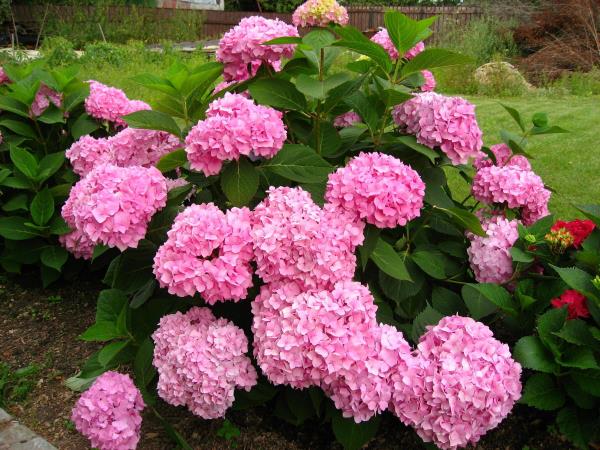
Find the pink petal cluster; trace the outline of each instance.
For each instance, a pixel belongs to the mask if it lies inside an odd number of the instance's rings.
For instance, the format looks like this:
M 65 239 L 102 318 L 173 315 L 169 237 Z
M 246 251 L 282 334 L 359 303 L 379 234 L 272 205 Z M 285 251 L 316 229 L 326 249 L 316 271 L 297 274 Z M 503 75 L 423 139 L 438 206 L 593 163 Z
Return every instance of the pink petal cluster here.
M 454 165 L 465 164 L 471 158 L 478 157 L 482 146 L 482 133 L 476 121 L 474 105 L 459 97 L 448 97 L 432 92 L 424 92 L 416 95 L 411 99 L 395 107 L 392 114 L 396 124 L 405 132 L 416 135 L 418 142 L 431 148 L 438 147 L 447 155 Z
M 350 127 L 358 123 L 362 123 L 362 119 L 357 113 L 353 111 L 349 111 L 349 112 L 336 116 L 334 119 L 333 125 L 338 128 L 343 128 Z
M 250 235 L 251 223 L 251 212 L 246 208 L 233 208 L 223 213 L 213 203 L 191 205 L 177 216 L 171 229 L 168 233 L 168 239 L 159 249 L 154 258 L 154 273 L 161 287 L 166 287 L 169 293 L 182 297 L 200 293 L 205 301 L 210 304 L 225 300 L 240 300 L 245 298 L 252 283 L 252 269 L 249 262 L 253 259 L 252 242 Z
M 509 220 L 499 215 L 496 215 L 489 218 L 484 218 L 481 223 L 482 227 L 486 233 L 487 237 L 478 236 L 471 233 L 466 233 L 471 245 L 467 250 L 471 267 L 475 275 L 475 279 L 481 283 L 492 283 L 503 284 L 508 282 L 512 278 L 513 272 L 512 258 L 510 252 L 510 250 L 518 238 L 518 220 Z
M 95 80 L 90 80 L 90 93 L 85 102 L 85 107 L 87 114 L 96 119 L 113 123 L 117 126 L 125 128 L 126 124 L 122 117 L 131 113 L 142 110 L 148 110 L 152 108 L 144 102 L 137 100 L 130 100 L 122 90 L 112 87 L 107 86 Z
M 226 93 L 223 97 L 211 103 L 206 115 L 206 119 L 198 122 L 190 131 L 185 140 L 185 149 L 192 169 L 201 171 L 207 176 L 219 174 L 224 161 L 231 160 L 238 160 L 241 155 L 257 157 L 271 158 L 283 147 L 287 134 L 282 118 L 282 113 L 272 108 L 256 104 L 251 100 L 240 94 Z
M 412 426 L 424 441 L 433 443 L 442 449 L 453 449 L 476 443 L 486 432 L 495 427 L 506 417 L 521 394 L 521 366 L 512 359 L 508 346 L 496 340 L 488 327 L 470 318 L 455 316 L 442 318 L 436 326 L 432 327 L 420 338 L 416 354 L 418 365 L 394 375 L 394 396 L 389 408 L 407 425 Z
M 110 247 L 117 247 L 122 251 L 128 248 L 135 248 L 146 233 L 148 223 L 154 214 L 166 205 L 167 193 L 165 178 L 156 168 L 147 168 L 135 166 L 125 168 L 109 165 L 102 165 L 92 170 L 89 174 L 74 185 L 62 209 L 62 216 L 70 227 L 83 235 L 95 244 L 101 243 Z M 84 246 L 90 245 L 84 238 Z M 73 235 L 73 239 L 81 238 L 77 235 Z M 80 252 L 86 252 L 80 248 Z
M 484 167 L 489 167 L 495 165 L 500 167 L 507 166 L 517 166 L 524 170 L 531 170 L 531 166 L 527 158 L 522 155 L 513 155 L 512 151 L 506 144 L 503 143 L 499 144 L 491 145 L 490 149 L 494 155 L 496 160 L 496 164 L 484 153 L 482 151 L 473 163 L 474 167 L 478 170 Z
M 399 53 L 389 36 L 388 30 L 382 26 L 378 32 L 371 37 L 371 41 L 375 42 L 383 47 L 389 55 L 392 60 L 397 60 L 399 56 Z M 414 58 L 417 54 L 421 53 L 425 48 L 424 42 L 418 42 L 414 47 L 407 51 L 405 55 L 402 56 L 408 60 Z
M 397 226 L 404 226 L 409 221 L 419 216 L 423 203 L 425 191 L 425 185 L 418 173 L 409 166 L 404 164 L 398 159 L 387 154 L 375 153 L 361 153 L 346 165 L 330 175 L 327 185 L 325 197 L 328 202 L 353 214 L 358 218 L 363 220 L 380 228 L 393 228 Z
M 244 17 L 240 23 L 224 34 L 220 41 L 216 54 L 216 59 L 224 64 L 224 71 L 223 76 L 226 81 L 242 81 L 254 76 L 263 62 L 278 72 L 281 68 L 281 59 L 292 57 L 295 49 L 295 44 L 266 45 L 262 43 L 281 37 L 299 37 L 298 30 L 294 27 L 278 19 L 268 19 L 258 16 Z
M 139 442 L 142 419 L 140 412 L 146 407 L 141 395 L 129 376 L 112 371 L 108 371 L 99 376 L 88 390 L 81 395 L 73 410 L 71 419 L 74 423 L 77 430 L 89 439 L 92 447 L 102 450 L 134 450 Z
M 522 222 L 526 225 L 530 225 L 549 214 L 548 203 L 551 193 L 545 187 L 541 178 L 532 171 L 516 165 L 507 165 L 503 166 L 492 166 L 484 167 L 478 170 L 473 180 L 472 191 L 475 200 L 489 204 L 498 204 L 520 209 Z
M 159 373 L 158 390 L 159 396 L 168 403 L 175 406 L 185 406 L 194 414 L 205 419 L 224 417 L 226 410 L 234 403 L 234 392 L 237 387 L 248 391 L 257 383 L 257 374 L 247 354 L 248 348 L 248 341 L 243 331 L 227 319 L 217 319 L 208 308 L 194 307 L 184 314 L 180 312 L 162 317 L 158 328 L 152 336 L 155 344 L 153 363 Z
M 0 85 L 11 83 L 11 81 L 10 79 L 4 70 L 4 68 L 2 67 L 0 67 Z
M 63 94 L 56 91 L 52 89 L 46 85 L 42 83 L 39 88 L 31 105 L 30 112 L 31 115 L 37 117 L 43 114 L 46 110 L 51 104 L 58 108 L 62 107 Z
M 299 6 L 294 12 L 292 18 L 293 24 L 298 27 L 305 27 L 309 26 L 318 27 L 326 27 L 332 22 L 341 25 L 346 25 L 349 21 L 347 9 L 340 5 L 334 0 L 309 0 Z
M 175 150 L 181 146 L 180 140 L 168 132 L 143 129 L 125 128 L 113 136 L 106 138 L 94 138 L 90 136 L 83 136 L 77 141 L 65 152 L 65 156 L 69 159 L 75 173 L 84 176 L 94 168 L 102 164 L 110 164 L 122 167 L 137 166 L 150 167 L 156 164 L 162 156 Z
M 267 191 L 267 197 L 255 209 L 253 215 L 253 225 L 251 233 L 257 267 L 257 273 L 265 282 L 270 283 L 284 280 L 297 282 L 306 288 L 329 288 L 338 281 L 352 279 L 356 265 L 355 248 L 363 242 L 363 223 L 355 220 L 354 216 L 329 205 L 322 209 L 312 201 L 309 193 L 300 188 L 272 187 Z
M 421 91 L 424 92 L 431 92 L 435 90 L 437 84 L 434 76 L 433 73 L 427 70 L 424 70 L 420 72 L 423 76 L 425 81 L 424 83 L 421 87 Z
M 64 248 L 76 258 L 79 259 L 89 260 L 92 258 L 95 245 L 96 245 L 86 234 L 79 230 L 74 230 L 66 234 L 59 236 L 59 241 Z

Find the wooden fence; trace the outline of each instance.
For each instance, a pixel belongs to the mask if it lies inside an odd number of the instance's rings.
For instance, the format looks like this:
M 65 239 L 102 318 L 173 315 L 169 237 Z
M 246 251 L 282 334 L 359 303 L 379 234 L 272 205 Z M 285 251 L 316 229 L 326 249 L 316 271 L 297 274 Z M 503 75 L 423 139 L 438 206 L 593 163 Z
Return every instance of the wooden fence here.
M 433 40 L 436 36 L 442 36 L 451 27 L 466 25 L 472 20 L 482 16 L 481 10 L 476 7 L 452 7 L 418 6 L 416 7 L 392 7 L 413 18 L 420 19 L 434 15 L 439 17 L 433 27 Z M 201 15 L 204 19 L 204 24 L 199 38 L 211 38 L 218 37 L 235 25 L 244 17 L 259 14 L 268 18 L 278 18 L 291 24 L 291 14 L 279 13 L 260 13 L 254 12 L 185 10 L 185 14 L 192 14 Z M 365 32 L 373 32 L 384 23 L 383 19 L 385 11 L 390 8 L 369 6 L 355 6 L 348 8 L 350 24 Z M 171 17 L 177 10 L 165 8 L 154 8 L 119 6 L 113 6 L 105 9 L 109 20 L 121 20 L 130 13 L 130 8 L 137 8 L 137 13 L 159 21 Z M 25 5 L 13 5 L 13 11 L 16 23 L 30 30 L 39 30 L 40 22 L 46 11 L 46 6 L 40 5 L 31 6 Z M 72 7 L 64 5 L 51 5 L 52 13 L 64 17 L 75 16 L 80 20 L 92 20 L 96 15 L 93 6 L 80 6 L 76 12 Z

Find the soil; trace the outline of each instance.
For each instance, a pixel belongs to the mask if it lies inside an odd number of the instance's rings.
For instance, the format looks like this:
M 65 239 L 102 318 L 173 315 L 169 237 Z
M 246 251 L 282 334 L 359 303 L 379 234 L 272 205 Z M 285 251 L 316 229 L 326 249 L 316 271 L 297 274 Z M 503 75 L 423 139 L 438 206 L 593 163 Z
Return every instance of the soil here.
M 95 300 L 101 285 L 89 282 L 80 282 L 46 289 L 25 287 L 12 281 L 0 282 L 0 361 L 7 363 L 14 369 L 34 364 L 40 367 L 37 383 L 25 401 L 7 405 L 7 411 L 61 450 L 80 450 L 89 448 L 87 440 L 78 434 L 70 421 L 70 412 L 78 394 L 64 387 L 64 381 L 77 373 L 79 366 L 97 349 L 96 345 L 77 340 L 77 336 L 94 322 Z M 223 449 L 227 448 L 276 450 L 323 449 L 342 450 L 327 425 L 313 423 L 296 428 L 276 418 L 266 408 L 258 408 L 247 411 L 230 411 L 226 417 L 241 430 L 241 435 L 232 443 L 217 435 L 222 420 L 205 421 L 195 417 L 182 408 L 177 408 L 161 403 L 157 406 L 162 416 L 174 425 L 194 449 Z M 483 450 L 560 450 L 574 448 L 556 434 L 550 416 L 517 404 L 511 415 L 497 428 L 484 437 L 475 448 Z M 379 433 L 366 447 L 371 450 L 412 449 L 424 448 L 413 431 L 401 425 L 397 419 L 386 413 L 383 418 Z M 149 413 L 144 418 L 141 441 L 137 448 L 143 450 L 162 450 L 175 448 L 155 416 Z

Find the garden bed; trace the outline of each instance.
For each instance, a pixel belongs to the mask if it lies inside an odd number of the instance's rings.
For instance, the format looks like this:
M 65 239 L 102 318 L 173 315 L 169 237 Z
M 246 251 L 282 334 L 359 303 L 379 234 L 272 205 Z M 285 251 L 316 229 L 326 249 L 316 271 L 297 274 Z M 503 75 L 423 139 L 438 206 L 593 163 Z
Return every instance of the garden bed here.
M 96 348 L 95 344 L 85 343 L 76 338 L 94 321 L 94 304 L 100 286 L 91 282 L 80 282 L 48 289 L 30 288 L 12 281 L 0 285 L 0 360 L 15 369 L 33 364 L 39 367 L 34 388 L 24 401 L 8 404 L 7 411 L 61 450 L 79 450 L 87 447 L 87 440 L 75 431 L 70 421 L 70 412 L 78 396 L 64 385 L 65 380 L 76 373 L 87 358 Z M 231 448 L 292 449 L 319 449 L 342 448 L 335 441 L 329 426 L 309 423 L 302 427 L 295 428 L 272 416 L 267 408 L 259 408 L 246 411 L 230 411 L 226 417 L 242 431 L 233 445 L 218 435 L 222 420 L 206 421 L 196 418 L 184 409 L 171 407 L 161 402 L 158 409 L 182 434 L 194 449 Z M 511 449 L 519 450 L 524 448 L 557 450 L 574 448 L 565 441 L 548 425 L 552 420 L 540 412 L 529 408 L 517 406 L 509 417 L 480 441 L 478 449 Z M 423 445 L 413 431 L 402 426 L 397 419 L 385 414 L 384 421 L 376 438 L 368 445 L 368 449 L 419 448 Z M 149 450 L 170 448 L 172 444 L 161 426 L 149 412 L 144 418 L 140 448 Z

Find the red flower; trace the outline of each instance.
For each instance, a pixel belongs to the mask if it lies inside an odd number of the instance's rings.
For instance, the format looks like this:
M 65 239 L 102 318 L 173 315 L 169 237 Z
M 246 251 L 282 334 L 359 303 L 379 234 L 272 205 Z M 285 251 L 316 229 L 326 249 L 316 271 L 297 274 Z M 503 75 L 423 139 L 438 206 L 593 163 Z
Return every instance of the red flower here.
M 552 226 L 551 231 L 557 231 L 561 229 L 565 229 L 573 236 L 574 240 L 573 245 L 575 248 L 579 248 L 583 241 L 591 234 L 595 227 L 594 221 L 589 220 L 575 220 L 568 222 L 562 221 L 558 221 Z
M 552 307 L 560 308 L 566 305 L 568 308 L 568 320 L 574 319 L 578 317 L 586 318 L 590 316 L 590 314 L 585 301 L 586 297 L 576 290 L 566 290 L 562 295 L 557 298 L 551 300 Z

